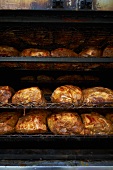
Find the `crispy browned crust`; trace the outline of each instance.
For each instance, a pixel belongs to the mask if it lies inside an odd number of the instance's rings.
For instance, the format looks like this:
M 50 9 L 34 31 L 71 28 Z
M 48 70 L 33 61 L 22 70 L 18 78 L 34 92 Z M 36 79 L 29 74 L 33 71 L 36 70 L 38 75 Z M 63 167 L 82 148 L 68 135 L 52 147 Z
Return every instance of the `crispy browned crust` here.
M 105 102 L 109 104 L 109 102 L 113 102 L 113 91 L 110 89 L 102 87 L 95 87 L 91 88 L 88 88 L 83 90 L 84 104 L 89 105 L 93 106 L 91 105 L 95 104 L 104 104 Z
M 81 53 L 80 51 L 79 56 L 84 57 L 91 57 L 89 56 L 94 57 L 98 57 L 102 56 L 102 50 L 99 49 L 95 47 L 90 47 L 86 49 L 84 49 Z
M 99 79 L 99 77 L 91 75 L 85 75 L 84 78 L 84 80 L 89 81 L 87 80 L 91 80 L 98 81 Z
M 17 56 L 17 58 L 20 54 L 20 52 L 16 49 L 14 47 L 8 46 L 0 46 L 0 56 L 3 57 L 8 57 Z M 19 65 L 20 64 L 13 62 L 15 63 L 11 62 L 2 62 L 0 65 L 0 67 L 18 67 Z
M 106 118 L 112 122 L 113 124 L 113 113 L 107 113 L 106 116 Z
M 30 70 L 50 70 L 54 67 L 52 65 L 54 64 L 46 63 L 37 63 L 29 62 L 31 63 L 26 62 L 22 63 L 24 62 L 20 63 L 20 67 L 27 70 L 27 69 Z
M 27 56 L 31 56 L 42 57 L 45 56 L 43 57 L 50 56 L 50 52 L 46 50 L 42 49 L 30 48 L 29 49 L 25 49 L 21 52 L 21 56 L 25 56 L 23 57 Z
M 79 87 L 71 85 L 64 85 L 66 86 L 61 86 L 54 90 L 54 92 L 53 92 L 51 97 L 51 101 L 57 103 L 72 103 L 78 106 L 79 105 L 82 103 L 83 99 L 83 97 L 81 89 Z
M 79 55 L 73 51 L 69 49 L 63 48 L 59 48 L 57 49 L 56 49 L 52 51 L 51 52 L 51 56 L 56 57 L 76 57 Z
M 49 57 L 50 56 L 50 52 L 46 50 L 42 49 L 30 48 L 29 49 L 25 49 L 21 52 L 21 56 L 25 57 L 29 56 L 28 57 L 32 56 L 30 57 Z M 21 67 L 25 69 L 30 69 L 35 70 L 40 69 L 38 70 L 43 70 L 48 69 L 46 70 L 50 69 L 50 64 L 46 63 L 31 63 L 23 62 L 25 63 L 21 63 Z
M 0 46 L 0 56 L 19 56 L 19 51 L 13 47 L 7 46 Z
M 102 135 L 107 134 L 113 134 L 113 129 L 112 122 L 109 120 L 108 120 L 103 116 L 97 113 L 93 112 L 90 114 L 86 113 L 81 115 L 83 122 L 85 127 L 84 132 L 85 135 L 89 135 L 104 134 Z
M 53 114 L 47 118 L 48 126 L 52 133 L 53 132 L 54 134 L 67 135 L 72 135 L 79 134 L 83 131 L 84 127 L 84 126 L 79 115 L 75 112 L 63 111 L 64 112 L 59 112 L 55 114 Z
M 42 104 L 40 105 L 45 105 L 46 101 L 43 95 L 41 90 L 37 87 L 30 87 L 32 88 L 28 88 L 17 91 L 15 94 L 12 98 L 12 103 L 15 104 L 20 104 L 29 105 L 31 103 L 35 105 Z
M 8 134 L 16 132 L 15 131 L 15 126 L 18 120 L 21 115 L 20 113 L 16 112 L 3 112 L 1 113 L 0 114 L 0 134 Z
M 23 81 L 34 81 L 35 79 L 35 77 L 33 76 L 23 76 L 25 77 L 21 77 L 20 80 Z
M 83 80 L 83 77 L 80 75 L 64 75 L 66 76 L 61 76 L 57 78 L 57 81 L 72 81 L 79 80 L 77 81 L 82 80 Z
M 108 46 L 104 49 L 103 53 L 103 57 L 113 57 L 113 46 Z
M 69 63 L 54 63 L 52 67 L 53 70 L 62 70 L 60 71 L 65 70 L 69 70 L 71 68 L 71 64 Z
M 61 76 L 56 79 L 58 81 L 81 81 L 88 80 L 86 81 L 91 80 L 95 80 L 95 81 L 99 80 L 99 77 L 90 75 L 83 75 L 85 76 L 79 75 L 63 75 L 65 76 Z
M 32 134 L 40 133 L 44 133 L 47 132 L 46 120 L 49 113 L 48 111 L 40 110 L 31 110 L 29 113 L 24 116 L 20 118 L 16 126 L 16 128 L 15 128 L 17 133 Z
M 6 104 L 11 101 L 11 98 L 15 92 L 14 93 L 14 89 L 8 86 L 0 86 L 0 101 L 2 104 Z
M 38 76 L 37 77 L 37 81 L 41 82 L 45 82 L 52 81 L 55 79 L 53 77 L 44 75 L 40 75 Z
M 81 43 L 82 45 L 85 39 L 84 35 L 82 34 L 83 33 L 77 30 L 75 30 L 68 28 L 70 29 L 66 28 L 65 29 L 63 28 L 61 29 L 59 30 L 61 31 L 55 31 L 53 35 L 54 39 L 54 43 L 60 45 L 58 46 L 69 47 L 71 49 L 75 49 L 81 45 Z

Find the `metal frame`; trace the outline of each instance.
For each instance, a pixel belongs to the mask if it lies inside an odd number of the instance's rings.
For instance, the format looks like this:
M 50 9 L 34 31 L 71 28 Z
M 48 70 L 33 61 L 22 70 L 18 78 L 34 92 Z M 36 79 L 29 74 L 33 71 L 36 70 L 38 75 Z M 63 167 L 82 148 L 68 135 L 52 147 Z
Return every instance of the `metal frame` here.
M 21 23 L 25 22 L 29 22 L 41 23 L 39 22 L 47 23 L 51 22 L 54 23 L 58 22 L 59 23 L 61 22 L 66 23 L 113 23 L 113 11 L 102 11 L 84 10 L 78 10 L 80 11 L 73 10 L 55 9 L 51 9 L 53 10 L 0 10 L 0 22 L 7 22 L 5 23 L 13 22 L 13 23 L 17 22 L 21 22 Z
M 92 57 L 85 57 L 87 58 L 81 57 L 0 57 L 0 62 L 35 62 L 50 63 L 111 63 L 113 62 L 113 58 L 107 57 L 100 58 Z
M 31 103 L 23 104 L 25 103 L 19 104 L 14 104 L 10 103 L 4 104 L 5 103 L 0 103 L 0 108 L 3 109 L 63 109 L 67 110 L 72 109 L 113 109 L 113 102 L 107 102 L 97 103 L 93 103 L 89 105 L 86 104 L 86 106 L 84 103 L 81 105 L 76 106 L 74 103 L 56 103 L 48 102 L 44 104 L 38 104 L 34 102 L 33 104 L 33 102 Z

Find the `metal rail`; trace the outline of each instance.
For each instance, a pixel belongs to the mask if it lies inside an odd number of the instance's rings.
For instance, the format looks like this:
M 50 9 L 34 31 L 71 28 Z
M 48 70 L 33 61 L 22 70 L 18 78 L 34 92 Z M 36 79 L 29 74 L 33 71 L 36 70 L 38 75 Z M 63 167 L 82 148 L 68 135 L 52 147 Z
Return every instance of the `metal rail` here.
M 105 108 L 108 109 L 113 109 L 113 103 L 109 102 L 105 102 L 101 103 L 93 103 L 89 105 L 83 104 L 79 106 L 76 106 L 76 105 L 72 103 L 73 104 L 69 103 L 46 103 L 45 105 L 43 104 L 30 103 L 24 104 L 25 103 L 21 104 L 17 104 L 15 105 L 11 103 L 3 104 L 5 103 L 0 103 L 0 108 L 2 109 L 6 108 L 7 109 L 64 109 L 62 110 L 66 109 L 64 110 L 69 109 L 94 109 L 92 108 L 99 109 Z
M 37 62 L 48 63 L 111 63 L 113 62 L 113 58 L 107 57 L 95 58 L 97 57 L 85 57 L 87 58 L 81 57 L 0 57 L 0 62 L 35 62 L 39 63 Z

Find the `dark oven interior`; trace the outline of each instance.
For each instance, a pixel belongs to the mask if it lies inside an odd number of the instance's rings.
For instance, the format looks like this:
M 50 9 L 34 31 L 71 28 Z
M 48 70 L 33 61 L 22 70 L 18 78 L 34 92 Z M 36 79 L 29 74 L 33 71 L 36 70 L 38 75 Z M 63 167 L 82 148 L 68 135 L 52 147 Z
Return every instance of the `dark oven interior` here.
M 101 86 L 113 89 L 113 83 L 112 79 L 113 67 L 112 58 L 107 57 L 89 57 L 91 56 L 83 57 L 73 57 L 68 58 L 66 57 L 46 57 L 48 58 L 40 57 L 28 57 L 16 56 L 14 60 L 10 60 L 13 56 L 8 57 L 3 55 L 1 56 L 0 71 L 0 86 L 10 86 L 15 89 L 15 91 L 26 88 L 36 86 L 37 86 L 41 89 L 48 88 L 52 93 L 57 87 L 68 84 L 78 86 L 82 89 L 92 87 Z M 91 47 L 95 47 L 102 51 L 109 45 L 113 46 L 113 24 L 108 22 L 107 24 L 103 22 L 86 22 L 82 21 L 74 22 L 50 22 L 48 19 L 48 22 L 2 22 L 0 26 L 0 46 L 10 46 L 16 48 L 20 52 L 28 48 L 35 48 L 48 50 L 50 52 L 58 48 L 67 48 L 72 50 L 78 54 L 85 49 Z M 102 162 L 103 160 L 110 161 L 113 157 L 113 149 L 112 144 L 113 136 L 111 135 L 65 135 L 55 135 L 48 130 L 48 132 L 44 134 L 17 134 L 17 133 L 5 135 L 0 135 L 0 146 L 1 150 L 0 159 L 11 159 L 44 160 L 65 160 L 69 163 L 67 164 L 82 165 L 76 162 L 69 162 L 66 160 L 90 160 L 95 161 L 97 160 Z M 1 112 L 6 111 L 20 111 L 24 114 L 28 109 L 41 109 L 50 110 L 53 114 L 56 110 L 60 111 L 64 110 L 75 111 L 80 115 L 83 113 L 97 112 L 103 115 L 112 111 L 113 107 L 103 106 L 90 107 L 88 108 L 84 106 L 80 107 L 76 107 L 63 105 L 58 106 L 51 103 L 51 94 L 44 94 L 48 104 L 47 106 L 37 107 L 32 106 L 24 108 L 24 106 L 14 107 L 11 103 L 5 106 L 1 104 L 0 107 Z M 77 75 L 82 77 L 82 79 L 74 80 L 59 80 L 58 77 L 67 75 Z M 38 80 L 37 77 L 41 75 L 49 76 L 53 78 L 52 80 Z

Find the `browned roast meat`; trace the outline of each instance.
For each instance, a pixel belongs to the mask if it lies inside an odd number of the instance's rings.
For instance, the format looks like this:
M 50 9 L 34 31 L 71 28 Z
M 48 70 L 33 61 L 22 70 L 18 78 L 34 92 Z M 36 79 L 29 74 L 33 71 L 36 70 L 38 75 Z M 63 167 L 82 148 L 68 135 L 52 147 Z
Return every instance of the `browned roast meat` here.
M 76 57 L 79 55 L 72 50 L 64 48 L 59 48 L 57 49 L 56 49 L 52 51 L 51 52 L 51 56 L 54 57 Z M 53 65 L 53 69 L 58 70 L 67 70 L 71 68 L 71 64 L 69 63 L 54 63 Z
M 20 113 L 16 112 L 3 112 L 1 113 L 0 114 L 0 134 L 8 134 L 16 132 L 15 131 L 15 126 L 18 120 L 21 115 Z
M 99 77 L 90 75 L 83 75 L 85 76 L 79 75 L 63 75 L 65 76 L 61 76 L 56 79 L 58 81 L 68 81 L 66 82 L 71 81 L 78 81 L 91 80 L 95 80 L 95 81 L 99 80 Z
M 103 53 L 103 57 L 113 57 L 113 46 L 108 46 L 104 49 Z
M 106 116 L 106 118 L 112 122 L 113 124 L 113 113 L 107 113 Z
M 26 44 L 28 45 L 35 46 L 40 45 L 42 48 L 42 46 L 45 47 L 43 46 L 47 47 L 47 45 L 51 45 L 53 43 L 53 39 L 52 32 L 51 30 L 47 29 L 44 27 L 25 27 L 22 29 L 21 27 L 21 30 L 17 32 L 17 37 L 19 33 L 19 38 L 21 41 L 22 42 L 26 45 Z
M 75 81 L 78 80 L 76 81 L 83 80 L 83 77 L 80 75 L 63 75 L 65 76 L 61 76 L 57 78 L 57 81 Z
M 30 87 L 32 88 L 28 88 L 17 91 L 15 94 L 12 98 L 12 103 L 15 104 L 20 104 L 29 105 L 31 103 L 35 105 L 42 104 L 40 105 L 44 105 L 46 101 L 44 97 L 43 96 L 42 91 L 37 87 Z
M 66 70 L 70 70 L 71 68 L 71 64 L 69 63 L 54 63 L 52 67 L 53 70 L 62 70 L 60 71 Z
M 48 126 L 52 133 L 53 132 L 54 134 L 67 135 L 73 135 L 82 133 L 82 132 L 84 128 L 84 126 L 79 115 L 75 112 L 64 111 L 62 112 L 58 112 L 54 114 L 53 114 L 47 118 Z
M 11 98 L 15 92 L 14 93 L 14 89 L 8 86 L 0 86 L 0 101 L 2 104 L 6 104 L 11 101 Z
M 84 132 L 85 135 L 89 135 L 104 134 L 102 135 L 107 134 L 111 134 L 113 133 L 113 129 L 112 122 L 108 120 L 103 116 L 97 113 L 93 112 L 89 114 L 89 113 L 82 114 L 81 116 L 85 127 Z
M 29 113 L 24 116 L 20 118 L 16 126 L 16 128 L 15 128 L 17 133 L 32 134 L 40 133 L 44 133 L 47 132 L 46 119 L 48 115 L 48 111 L 40 110 L 31 110 Z
M 88 44 L 86 45 L 93 46 L 101 46 L 103 43 L 104 42 L 106 41 L 106 35 L 105 37 L 106 34 L 107 33 L 102 30 L 100 31 L 101 30 L 96 30 L 96 34 L 94 34 L 94 32 L 91 32 L 92 31 L 94 30 L 92 29 L 93 30 L 90 29 L 89 33 L 90 31 L 90 34 L 90 36 L 86 43 Z M 99 32 L 98 33 L 98 31 L 99 31 Z
M 79 54 L 80 57 L 98 57 L 102 56 L 102 50 L 99 49 L 95 47 L 89 47 L 85 49 L 81 52 Z
M 23 76 L 25 77 L 21 77 L 20 80 L 23 81 L 34 81 L 35 79 L 35 77 L 33 76 Z
M 84 78 L 87 82 L 87 80 L 91 80 L 98 81 L 99 79 L 99 77 L 90 75 L 84 75 Z
M 36 62 L 38 63 L 32 62 L 28 63 L 30 62 L 22 62 L 21 64 L 20 62 L 20 66 L 22 69 L 29 70 L 50 70 L 54 67 L 52 65 L 54 64 L 46 63 L 40 63 Z
M 13 47 L 7 46 L 0 46 L 0 55 L 1 57 L 5 57 L 6 55 L 6 57 L 17 56 L 18 57 L 20 55 L 18 50 Z M 19 65 L 20 64 L 13 62 L 15 63 L 11 62 L 2 62 L 0 65 L 0 67 L 18 67 Z
M 37 81 L 42 82 L 49 82 L 54 80 L 54 78 L 50 76 L 43 75 L 39 75 L 38 77 L 37 75 Z
M 25 49 L 21 52 L 21 56 L 25 56 L 23 57 L 27 56 L 31 56 L 42 57 L 45 56 L 43 57 L 50 56 L 50 52 L 46 50 L 42 49 L 30 48 L 29 49 Z
M 71 85 L 64 85 L 66 86 L 61 86 L 55 89 L 51 96 L 51 101 L 57 103 L 72 103 L 78 106 L 79 105 L 82 103 L 83 99 L 82 91 L 79 87 Z
M 25 57 L 29 56 L 28 57 L 32 56 L 30 57 L 47 57 L 45 56 L 49 57 L 50 56 L 50 52 L 46 50 L 42 49 L 30 48 L 29 49 L 25 49 L 21 52 L 21 56 Z M 40 69 L 41 70 L 46 69 L 50 69 L 50 64 L 46 63 L 35 63 L 29 62 L 31 63 L 23 62 L 25 63 L 21 63 L 21 67 L 25 68 L 26 69 L 31 69 L 35 70 Z
M 69 47 L 70 49 L 74 49 L 78 47 L 84 42 L 84 38 L 85 39 L 83 34 L 78 30 L 72 28 L 68 28 L 64 29 L 65 28 L 61 29 L 60 28 L 60 32 L 59 30 L 54 32 L 53 34 L 54 36 L 54 40 L 55 44 L 57 44 L 65 47 Z
M 57 49 L 56 49 L 52 51 L 51 52 L 51 56 L 56 57 L 76 57 L 79 55 L 73 51 L 69 49 L 63 48 L 59 48 Z
M 102 87 L 94 87 L 92 88 L 88 88 L 83 90 L 84 105 L 85 104 L 91 106 L 94 104 L 101 104 L 108 103 L 108 105 L 110 101 L 110 103 L 113 102 L 113 91 L 110 89 Z
M 4 57 L 5 56 L 19 56 L 19 51 L 13 47 L 7 46 L 0 46 L 0 56 Z

